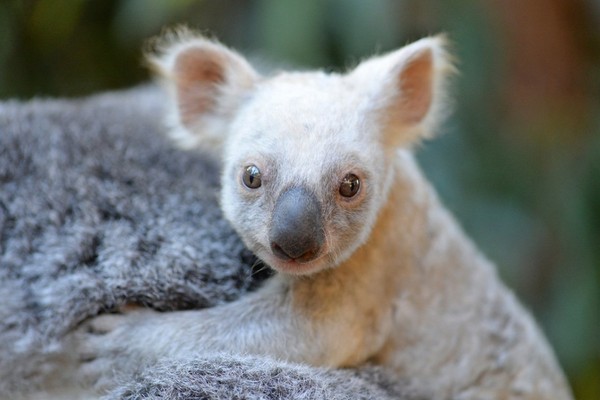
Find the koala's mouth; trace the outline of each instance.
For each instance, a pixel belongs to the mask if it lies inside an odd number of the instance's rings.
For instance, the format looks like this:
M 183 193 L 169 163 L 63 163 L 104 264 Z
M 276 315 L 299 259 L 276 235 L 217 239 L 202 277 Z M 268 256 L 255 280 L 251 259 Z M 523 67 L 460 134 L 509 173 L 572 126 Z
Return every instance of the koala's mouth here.
M 283 261 L 291 261 L 296 262 L 301 264 L 305 264 L 310 262 L 318 258 L 320 252 L 320 248 L 309 248 L 307 251 L 303 248 L 294 255 L 287 249 L 282 248 L 278 243 L 272 242 L 270 247 L 273 255 Z
M 285 258 L 278 257 L 269 247 L 263 245 L 255 242 L 251 248 L 253 248 L 253 252 L 267 265 L 271 268 L 279 272 L 294 275 L 309 275 L 325 269 L 329 267 L 331 263 L 331 257 L 329 257 L 329 252 L 324 245 L 316 255 L 304 258 L 302 257 L 296 259 L 287 257 Z
M 268 254 L 268 257 L 263 257 L 263 260 L 272 268 L 280 272 L 295 275 L 306 275 L 318 272 L 326 267 L 326 258 L 324 253 L 320 253 L 319 255 L 306 261 L 299 259 L 282 259 L 272 254 Z

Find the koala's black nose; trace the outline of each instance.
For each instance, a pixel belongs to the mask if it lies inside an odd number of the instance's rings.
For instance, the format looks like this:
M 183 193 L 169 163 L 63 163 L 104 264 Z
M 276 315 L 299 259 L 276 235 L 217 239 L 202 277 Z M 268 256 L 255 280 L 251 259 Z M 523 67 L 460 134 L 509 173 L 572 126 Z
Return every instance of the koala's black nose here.
M 269 231 L 269 238 L 272 251 L 278 257 L 285 260 L 293 259 L 302 262 L 307 262 L 315 258 L 318 254 L 324 241 L 324 235 L 319 202 L 313 194 L 301 187 L 296 187 L 287 190 L 281 194 L 276 202 Z

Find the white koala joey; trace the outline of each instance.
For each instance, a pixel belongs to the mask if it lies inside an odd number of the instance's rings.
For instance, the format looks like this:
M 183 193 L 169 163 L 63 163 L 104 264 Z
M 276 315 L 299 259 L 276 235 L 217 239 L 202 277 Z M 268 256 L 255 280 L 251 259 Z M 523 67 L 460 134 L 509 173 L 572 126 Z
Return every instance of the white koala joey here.
M 498 278 L 494 266 L 475 247 L 443 205 L 414 160 L 415 144 L 434 136 L 448 112 L 448 82 L 455 70 L 444 35 L 425 38 L 389 53 L 368 58 L 346 73 L 280 72 L 261 77 L 244 57 L 215 41 L 189 33 L 173 34 L 150 59 L 166 84 L 171 97 L 168 121 L 171 136 L 182 148 L 208 150 L 219 155 L 222 168 L 221 206 L 224 214 L 248 248 L 277 273 L 259 289 L 231 303 L 209 309 L 171 312 L 140 311 L 100 316 L 90 322 L 77 345 L 83 360 L 79 371 L 98 388 L 109 386 L 113 377 L 167 357 L 217 353 L 249 354 L 331 368 L 352 367 L 369 362 L 382 365 L 430 389 L 436 398 L 475 399 L 572 399 L 571 392 L 551 349 L 533 319 Z

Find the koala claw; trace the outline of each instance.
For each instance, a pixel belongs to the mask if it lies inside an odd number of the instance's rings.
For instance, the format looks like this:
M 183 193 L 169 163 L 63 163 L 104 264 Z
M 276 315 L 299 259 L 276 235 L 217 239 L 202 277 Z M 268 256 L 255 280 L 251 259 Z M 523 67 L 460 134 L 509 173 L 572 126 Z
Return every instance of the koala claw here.
M 74 335 L 75 344 L 74 348 L 77 355 L 78 364 L 77 379 L 92 386 L 97 390 L 105 390 L 114 385 L 116 377 L 124 373 L 133 373 L 143 366 L 133 346 L 137 330 L 149 314 L 157 314 L 153 311 L 141 309 L 127 310 L 122 313 L 100 315 L 83 324 Z

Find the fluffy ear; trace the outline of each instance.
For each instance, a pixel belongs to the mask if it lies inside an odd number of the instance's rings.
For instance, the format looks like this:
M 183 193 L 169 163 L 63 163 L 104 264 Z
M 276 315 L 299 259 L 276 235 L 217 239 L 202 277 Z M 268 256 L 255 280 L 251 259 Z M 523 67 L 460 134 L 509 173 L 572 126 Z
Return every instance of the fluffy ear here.
M 378 124 L 383 135 L 383 141 L 394 147 L 410 144 L 422 138 L 431 137 L 444 118 L 449 107 L 446 94 L 448 79 L 455 70 L 451 58 L 446 50 L 447 44 L 444 36 L 437 36 L 420 40 L 393 52 L 364 61 L 354 70 L 348 76 L 359 89 L 360 95 L 364 98 L 361 108 L 370 122 Z
M 258 79 L 258 75 L 245 59 L 240 55 L 220 44 L 202 37 L 195 37 L 186 30 L 170 34 L 165 38 L 160 39 L 158 54 L 151 55 L 149 59 L 150 65 L 165 79 L 172 98 L 169 116 L 170 134 L 182 147 L 189 148 L 200 146 L 210 148 L 219 147 L 222 143 L 232 116 Z

